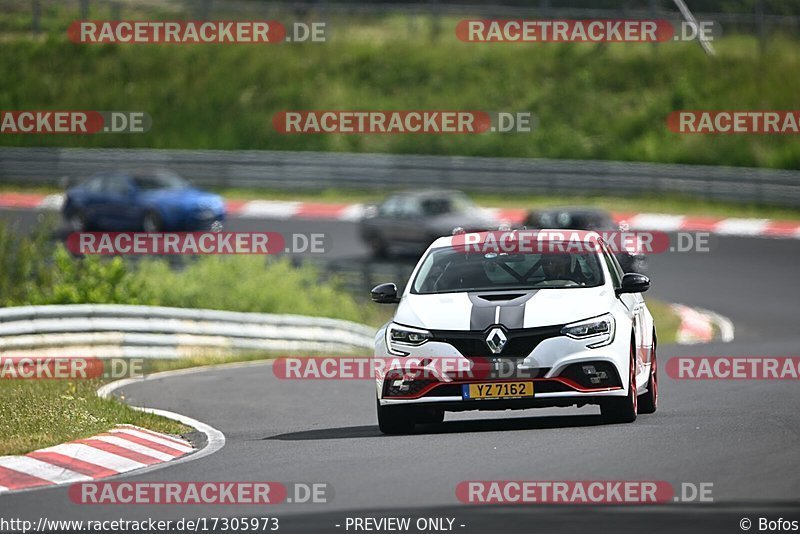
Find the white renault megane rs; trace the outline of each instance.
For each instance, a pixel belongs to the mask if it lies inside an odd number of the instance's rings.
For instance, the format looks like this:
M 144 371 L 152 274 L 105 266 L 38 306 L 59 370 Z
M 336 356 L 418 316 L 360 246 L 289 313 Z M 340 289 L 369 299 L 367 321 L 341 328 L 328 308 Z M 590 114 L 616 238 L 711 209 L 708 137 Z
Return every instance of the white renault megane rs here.
M 598 405 L 607 422 L 633 422 L 638 414 L 655 412 L 657 403 L 656 333 L 653 318 L 641 295 L 651 284 L 646 276 L 636 273 L 624 274 L 607 244 L 594 232 L 542 230 L 536 232 L 522 231 L 454 235 L 437 239 L 421 257 L 400 297 L 394 283 L 381 284 L 372 290 L 372 300 L 379 303 L 400 303 L 393 318 L 376 334 L 375 361 L 391 361 L 377 372 L 377 414 L 381 431 L 388 434 L 413 432 L 415 424 L 442 423 L 445 411 L 522 409 L 538 407 Z

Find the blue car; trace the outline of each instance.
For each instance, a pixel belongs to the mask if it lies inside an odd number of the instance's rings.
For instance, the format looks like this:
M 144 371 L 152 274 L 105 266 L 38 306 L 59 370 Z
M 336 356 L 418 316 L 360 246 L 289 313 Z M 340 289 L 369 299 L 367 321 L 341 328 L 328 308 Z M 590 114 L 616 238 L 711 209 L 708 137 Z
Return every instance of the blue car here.
M 181 177 L 169 171 L 159 170 L 155 171 L 120 171 L 95 174 L 91 178 L 67 191 L 62 213 L 71 231 L 128 231 L 143 230 L 147 232 L 176 231 L 191 231 L 209 229 L 224 220 L 226 213 L 224 201 L 219 195 L 197 189 Z

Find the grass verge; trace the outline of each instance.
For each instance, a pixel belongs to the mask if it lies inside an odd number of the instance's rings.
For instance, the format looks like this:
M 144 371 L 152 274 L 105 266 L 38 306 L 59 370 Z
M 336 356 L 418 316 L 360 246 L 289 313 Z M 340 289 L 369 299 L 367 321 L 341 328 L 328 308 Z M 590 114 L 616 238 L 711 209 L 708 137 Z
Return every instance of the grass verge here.
M 731 34 L 714 41 L 717 56 L 708 58 L 695 42 L 637 46 L 626 43 L 560 43 L 487 46 L 461 42 L 454 38 L 456 18 L 442 19 L 442 31 L 431 39 L 401 31 L 396 21 L 362 20 L 349 24 L 324 46 L 314 43 L 281 44 L 279 53 L 266 53 L 258 46 L 192 46 L 78 45 L 66 41 L 66 19 L 44 39 L 8 36 L 0 62 L 0 76 L 5 82 L 0 97 L 0 109 L 81 109 L 146 111 L 153 119 L 152 130 L 137 135 L 45 136 L 6 133 L 0 139 L 4 146 L 63 146 L 125 148 L 256 149 L 560 158 L 747 166 L 794 169 L 800 165 L 800 148 L 791 135 L 677 135 L 666 127 L 666 117 L 674 110 L 793 109 L 800 77 L 797 39 L 775 33 L 760 55 L 757 37 Z M 475 135 L 402 134 L 394 135 L 283 135 L 272 126 L 272 118 L 283 110 L 396 110 L 424 109 L 490 110 L 533 113 L 537 125 L 531 133 L 487 133 Z
M 661 194 L 649 196 L 624 196 L 578 195 L 546 196 L 516 192 L 512 194 L 497 194 L 475 193 L 469 195 L 479 206 L 505 208 L 523 208 L 528 209 L 565 206 L 595 206 L 616 212 L 686 214 L 684 215 L 800 220 L 800 209 L 756 204 L 745 204 L 721 202 L 682 195 Z M 330 189 L 318 192 L 309 192 L 263 189 L 220 188 L 215 191 L 228 199 L 245 200 L 283 200 L 332 203 L 377 203 L 386 198 L 386 192 L 374 192 L 337 189 Z
M 651 299 L 647 299 L 647 306 L 653 316 L 657 331 L 659 345 L 675 343 L 680 322 L 679 316 L 670 308 L 670 304 L 662 301 Z
M 0 381 L 0 455 L 16 455 L 105 432 L 120 424 L 132 424 L 160 432 L 179 435 L 193 431 L 190 427 L 163 417 L 135 410 L 124 403 L 124 393 L 120 395 L 121 400 L 115 397 L 104 399 L 97 396 L 96 392 L 99 387 L 110 380 L 97 379 L 77 381 L 57 380 L 19 380 L 5 379 Z M 178 359 L 160 359 L 146 360 L 141 370 L 143 375 L 175 370 L 237 362 L 263 360 L 287 355 L 281 353 L 264 352 L 228 355 L 196 356 Z M 304 356 L 320 355 L 305 352 Z
M 7 379 L 0 382 L 0 455 L 22 454 L 38 449 L 94 435 L 108 430 L 119 424 L 131 424 L 170 434 L 182 434 L 192 431 L 189 427 L 168 419 L 135 410 L 117 399 L 101 399 L 95 393 L 100 384 L 100 380 L 78 381 L 44 380 L 15 380 Z

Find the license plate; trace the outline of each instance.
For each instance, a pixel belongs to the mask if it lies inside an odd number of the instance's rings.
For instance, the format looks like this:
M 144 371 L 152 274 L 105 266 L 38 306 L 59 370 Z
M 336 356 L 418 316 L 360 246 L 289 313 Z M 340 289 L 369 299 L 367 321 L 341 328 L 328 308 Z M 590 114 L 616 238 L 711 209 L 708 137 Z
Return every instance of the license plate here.
M 498 382 L 496 383 L 470 384 L 462 384 L 462 398 L 473 400 L 527 398 L 526 397 L 534 397 L 533 382 Z

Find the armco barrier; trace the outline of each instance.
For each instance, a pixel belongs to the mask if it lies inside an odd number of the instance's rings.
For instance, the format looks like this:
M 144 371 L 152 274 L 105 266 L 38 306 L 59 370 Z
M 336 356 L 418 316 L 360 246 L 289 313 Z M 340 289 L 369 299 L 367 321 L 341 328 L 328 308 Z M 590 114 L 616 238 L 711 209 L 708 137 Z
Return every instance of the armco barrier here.
M 103 357 L 173 358 L 201 354 L 223 354 L 238 351 L 296 350 L 305 351 L 348 351 L 368 349 L 373 346 L 374 328 L 344 320 L 294 315 L 251 313 L 147 306 L 86 304 L 78 305 L 27 306 L 0 309 L 0 354 L 7 356 L 35 355 Z
M 64 181 L 77 181 L 99 171 L 123 168 L 165 167 L 176 171 L 200 186 L 305 190 L 343 189 L 382 190 L 397 188 L 451 187 L 472 191 L 543 194 L 651 194 L 676 193 L 715 200 L 800 206 L 800 171 L 732 167 L 581 160 L 569 160 L 307 152 L 124 149 L 0 148 L 0 183 L 21 183 L 35 185 L 62 185 Z

